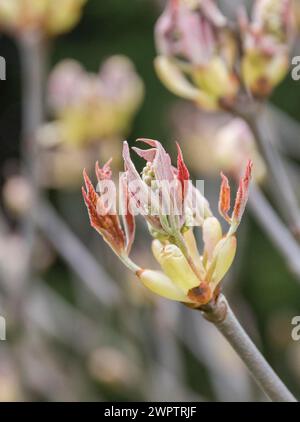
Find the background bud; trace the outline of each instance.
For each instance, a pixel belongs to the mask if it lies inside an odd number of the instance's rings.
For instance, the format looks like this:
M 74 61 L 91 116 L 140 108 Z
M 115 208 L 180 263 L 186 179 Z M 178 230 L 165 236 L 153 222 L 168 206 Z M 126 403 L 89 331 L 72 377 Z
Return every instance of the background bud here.
M 15 32 L 38 31 L 50 35 L 55 35 L 69 30 L 77 23 L 80 17 L 82 8 L 87 0 L 4 0 L 0 0 L 0 25 L 10 32 Z
M 292 0 L 256 0 L 253 9 L 251 22 L 249 24 L 245 12 L 240 18 L 241 31 L 244 51 L 242 61 L 242 76 L 246 87 L 254 96 L 263 98 L 269 95 L 279 82 L 283 79 L 287 72 L 289 67 L 289 50 L 294 31 L 292 15 Z

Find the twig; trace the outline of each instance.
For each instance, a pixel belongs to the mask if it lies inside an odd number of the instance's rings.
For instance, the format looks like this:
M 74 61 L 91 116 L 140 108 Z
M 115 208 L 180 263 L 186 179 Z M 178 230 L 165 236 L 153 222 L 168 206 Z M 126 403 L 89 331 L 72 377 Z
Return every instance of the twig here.
M 36 133 L 43 121 L 44 115 L 44 89 L 46 76 L 47 56 L 47 49 L 43 37 L 37 32 L 27 32 L 17 39 L 21 55 L 22 75 L 22 136 L 21 153 L 23 172 L 30 184 L 32 195 L 32 204 L 23 221 L 23 234 L 26 240 L 28 251 L 28 259 L 27 268 L 24 274 L 24 280 L 32 278 L 32 259 L 35 235 L 35 226 L 34 215 L 38 201 L 39 192 L 38 169 L 38 146 L 36 140 Z
M 289 268 L 300 282 L 300 247 L 284 224 L 280 219 L 257 185 L 252 184 L 248 203 L 250 208 L 256 219 L 281 254 L 284 258 Z
M 1 209 L 0 210 L 0 234 L 3 235 L 8 233 L 9 229 L 6 219 Z
M 242 362 L 240 363 L 236 354 L 232 350 L 232 356 L 227 354 L 230 352 L 226 347 L 226 340 L 221 336 L 220 340 L 217 339 L 218 333 L 213 330 L 203 321 L 199 320 L 199 316 L 195 312 L 191 312 L 182 306 L 182 327 L 174 326 L 170 328 L 182 343 L 190 352 L 198 362 L 208 368 L 211 382 L 215 395 L 216 401 L 231 401 L 233 400 L 243 402 L 255 399 L 254 398 L 248 373 Z M 225 353 L 226 359 L 223 358 Z M 199 322 L 201 323 L 199 328 Z
M 267 109 L 268 115 L 270 115 L 270 119 L 272 126 L 276 132 L 277 136 L 274 142 L 278 141 L 279 151 L 283 151 L 283 154 L 291 158 L 299 160 L 300 158 L 300 126 L 299 122 L 284 112 L 273 105 L 268 104 Z
M 272 131 L 266 115 L 266 111 L 263 105 L 254 111 L 246 112 L 241 112 L 240 115 L 247 123 L 252 131 L 260 150 L 267 165 L 272 181 L 271 188 L 275 200 L 292 233 L 298 238 L 300 235 L 300 214 L 299 205 L 288 176 L 283 162 L 276 147 L 272 142 L 275 135 Z
M 59 216 L 50 204 L 45 200 L 40 200 L 36 217 L 36 223 L 41 230 L 60 254 L 70 267 L 85 284 L 88 289 L 92 292 L 103 305 L 112 305 L 120 302 L 121 298 L 120 291 L 114 281 L 97 262 L 88 250 L 73 233 Z
M 221 295 L 215 304 L 202 307 L 203 314 L 206 319 L 213 323 L 218 330 L 227 340 L 245 364 L 258 385 L 271 401 L 278 402 L 295 402 L 297 401 L 264 358 L 240 324 L 229 305 L 225 297 Z

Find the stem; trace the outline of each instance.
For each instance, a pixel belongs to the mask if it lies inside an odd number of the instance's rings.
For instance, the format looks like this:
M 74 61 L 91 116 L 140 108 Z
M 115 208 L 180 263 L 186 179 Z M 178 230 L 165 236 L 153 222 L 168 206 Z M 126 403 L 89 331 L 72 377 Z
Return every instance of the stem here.
M 297 402 L 295 398 L 267 362 L 240 324 L 233 312 L 224 296 L 221 294 L 216 303 L 202 307 L 203 314 L 205 318 L 214 324 L 219 331 L 228 341 L 245 364 L 258 385 L 271 401 L 278 402 Z
M 27 268 L 23 278 L 29 280 L 32 276 L 32 263 L 35 235 L 35 220 L 34 215 L 38 201 L 39 192 L 38 169 L 39 149 L 36 140 L 36 133 L 44 119 L 44 90 L 46 74 L 47 56 L 47 50 L 44 40 L 40 34 L 36 32 L 28 32 L 21 36 L 18 40 L 21 58 L 22 72 L 22 85 L 23 89 L 22 98 L 22 142 L 21 153 L 23 173 L 30 184 L 32 195 L 32 202 L 30 211 L 26 214 L 22 226 L 23 232 L 28 248 L 28 257 Z
M 252 183 L 248 203 L 250 208 L 256 219 L 280 253 L 284 257 L 289 268 L 300 282 L 300 247 L 289 231 L 280 219 L 261 191 L 259 187 Z
M 261 153 L 267 165 L 270 174 L 273 180 L 272 186 L 272 191 L 278 207 L 289 225 L 292 232 L 296 237 L 300 237 L 300 214 L 299 205 L 288 176 L 283 162 L 277 149 L 273 144 L 272 141 L 276 135 L 272 133 L 265 108 L 263 104 L 259 109 L 251 113 L 240 114 L 247 123 L 252 131 L 257 142 Z
M 285 156 L 298 160 L 300 159 L 300 145 L 298 141 L 299 136 L 300 126 L 299 122 L 275 106 L 268 103 L 267 108 L 268 114 L 273 127 L 276 132 L 279 145 L 279 151 L 282 151 Z

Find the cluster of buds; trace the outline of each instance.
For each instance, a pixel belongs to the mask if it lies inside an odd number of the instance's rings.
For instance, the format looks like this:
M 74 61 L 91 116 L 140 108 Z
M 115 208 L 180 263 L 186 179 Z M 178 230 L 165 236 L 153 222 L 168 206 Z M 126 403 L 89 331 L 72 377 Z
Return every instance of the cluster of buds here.
M 177 167 L 173 166 L 169 155 L 158 141 L 142 139 L 150 148 L 146 149 L 134 148 L 135 152 L 147 162 L 140 176 L 131 159 L 128 144 L 124 143 L 123 154 L 125 170 L 120 179 L 120 207 L 122 218 L 122 224 L 116 209 L 109 200 L 110 196 L 108 192 L 115 194 L 116 190 L 112 185 L 112 173 L 108 162 L 102 169 L 96 163 L 96 173 L 98 181 L 97 193 L 85 171 L 84 173 L 85 187 L 83 194 L 89 214 L 91 224 L 104 239 L 127 267 L 134 272 L 145 286 L 158 295 L 196 307 L 204 305 L 217 298 L 220 290 L 220 284 L 232 264 L 236 251 L 236 239 L 235 234 L 245 209 L 251 175 L 252 161 L 248 162 L 245 175 L 241 178 L 233 210 L 230 216 L 230 186 L 227 178 L 222 173 L 222 180 L 219 199 L 219 213 L 229 225 L 227 232 L 223 233 L 219 220 L 213 216 L 207 201 L 201 193 L 192 183 L 179 146 L 178 146 Z M 162 271 L 140 268 L 129 256 L 135 234 L 135 218 L 136 214 L 142 214 L 146 221 L 152 238 L 152 251 Z M 203 254 L 199 253 L 194 234 L 194 226 L 201 227 L 204 247 Z
M 77 23 L 80 18 L 82 9 L 87 0 L 0 0 L 0 26 L 7 31 L 16 34 L 21 34 L 31 32 L 38 32 L 47 36 L 53 36 L 68 31 Z
M 122 56 L 113 56 L 105 61 L 98 74 L 90 73 L 84 70 L 78 62 L 71 60 L 66 60 L 58 64 L 50 76 L 48 92 L 50 100 L 50 106 L 57 120 L 43 133 L 55 133 L 55 138 L 61 142 L 77 146 L 126 134 L 143 97 L 143 84 L 129 59 Z
M 231 102 L 235 97 L 239 88 L 239 83 L 234 70 L 235 57 L 237 51 L 235 41 L 231 32 L 228 28 L 226 19 L 215 5 L 213 0 L 203 1 L 169 0 L 166 9 L 158 21 L 155 29 L 156 41 L 159 54 L 155 62 L 157 73 L 161 79 L 171 91 L 180 96 L 194 101 L 202 107 L 209 110 L 218 108 L 220 101 Z
M 291 0 L 256 0 L 254 7 L 252 20 L 250 24 L 244 9 L 239 16 L 239 23 L 236 28 L 219 10 L 214 0 L 168 0 L 167 7 L 157 23 L 155 32 L 158 55 L 155 61 L 155 65 L 158 75 L 167 88 L 177 95 L 193 101 L 202 108 L 206 110 L 213 110 L 231 107 L 235 102 L 244 88 L 254 96 L 261 98 L 266 97 L 285 75 L 288 69 L 288 63 L 289 43 L 292 35 Z
M 264 97 L 269 96 L 273 89 L 285 76 L 289 68 L 289 47 L 293 38 L 292 0 L 256 0 L 252 14 L 252 20 L 249 24 L 246 14 L 243 10 L 240 16 L 240 25 L 243 49 L 244 53 L 242 58 L 241 69 L 244 84 L 249 91 L 256 97 Z

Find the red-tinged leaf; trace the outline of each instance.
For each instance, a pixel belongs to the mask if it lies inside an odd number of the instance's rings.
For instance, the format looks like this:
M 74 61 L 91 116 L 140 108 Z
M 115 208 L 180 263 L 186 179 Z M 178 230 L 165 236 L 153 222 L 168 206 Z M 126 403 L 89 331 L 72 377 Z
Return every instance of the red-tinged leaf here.
M 88 197 L 90 202 L 92 203 L 95 208 L 96 208 L 98 199 L 99 197 L 95 190 L 91 181 L 85 169 L 83 171 L 83 175 Z
M 82 192 L 84 199 L 86 205 L 88 210 L 91 226 L 99 233 L 110 246 L 114 251 L 119 256 L 124 253 L 125 249 L 125 236 L 121 227 L 119 219 L 117 215 L 107 213 L 107 214 L 98 212 L 98 210 L 102 210 L 105 209 L 100 196 L 98 196 L 85 170 L 83 173 L 86 187 L 86 191 L 82 187 Z
M 112 171 L 110 165 L 112 161 L 112 158 L 111 158 L 104 164 L 102 168 L 99 165 L 98 161 L 96 162 L 95 169 L 96 174 L 98 181 L 107 180 L 111 180 L 112 176 Z
M 228 179 L 223 173 L 221 173 L 221 177 L 222 179 L 219 198 L 219 212 L 222 217 L 228 222 L 230 223 L 231 222 L 231 218 L 229 217 L 228 213 L 230 209 L 231 197 L 231 191 Z
M 122 213 L 124 229 L 125 229 L 126 243 L 126 251 L 129 256 L 134 239 L 135 235 L 135 219 L 134 215 L 130 211 L 130 204 L 128 187 L 128 183 L 126 174 L 123 174 L 121 180 L 121 205 L 120 203 Z
M 177 147 L 178 154 L 177 157 L 177 177 L 181 185 L 183 195 L 183 199 L 186 195 L 187 191 L 188 183 L 187 183 L 190 178 L 190 175 L 188 170 L 185 164 L 183 159 L 183 155 L 180 147 L 178 143 L 176 143 Z
M 89 217 L 90 221 L 92 227 L 98 231 L 101 229 L 101 223 L 99 219 L 99 217 L 96 210 L 96 207 L 90 198 L 88 194 L 82 186 L 82 192 L 85 203 L 88 210 Z
M 249 160 L 246 169 L 244 177 L 240 180 L 238 191 L 236 197 L 233 213 L 232 220 L 236 221 L 234 222 L 238 224 L 239 224 L 243 215 L 248 198 L 249 188 L 252 172 L 252 168 L 253 164 L 251 160 Z

